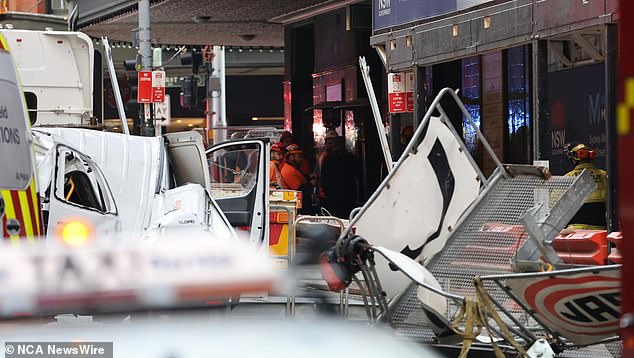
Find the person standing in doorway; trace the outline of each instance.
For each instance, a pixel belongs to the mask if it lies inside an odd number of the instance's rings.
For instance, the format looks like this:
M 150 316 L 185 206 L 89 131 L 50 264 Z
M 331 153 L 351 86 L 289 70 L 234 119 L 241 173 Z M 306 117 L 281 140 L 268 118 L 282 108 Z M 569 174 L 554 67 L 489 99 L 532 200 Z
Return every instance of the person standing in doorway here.
M 345 149 L 345 142 L 344 138 L 339 136 L 333 139 L 333 150 L 325 157 L 321 173 L 321 186 L 326 198 L 325 208 L 333 215 L 340 218 L 348 218 L 350 213 L 355 206 L 357 193 L 357 182 L 358 178 L 357 163 L 356 157 Z

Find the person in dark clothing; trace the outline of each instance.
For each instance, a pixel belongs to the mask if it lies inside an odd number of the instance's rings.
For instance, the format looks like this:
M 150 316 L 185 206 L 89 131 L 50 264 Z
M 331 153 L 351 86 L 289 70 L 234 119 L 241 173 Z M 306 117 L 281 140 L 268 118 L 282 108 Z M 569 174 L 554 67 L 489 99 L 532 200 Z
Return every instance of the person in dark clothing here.
M 355 206 L 358 174 L 356 157 L 345 150 L 345 144 L 343 136 L 335 138 L 334 149 L 324 160 L 321 172 L 321 186 L 325 195 L 325 202 L 323 205 L 332 215 L 342 218 L 348 218 L 351 211 Z

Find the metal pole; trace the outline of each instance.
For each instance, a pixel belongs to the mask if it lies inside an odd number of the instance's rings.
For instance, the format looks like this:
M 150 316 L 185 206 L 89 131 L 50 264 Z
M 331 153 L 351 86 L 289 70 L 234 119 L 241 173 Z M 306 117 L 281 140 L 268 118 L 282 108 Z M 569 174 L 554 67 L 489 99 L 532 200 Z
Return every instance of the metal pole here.
M 112 58 L 111 48 L 108 40 L 106 37 L 102 37 L 101 40 L 104 46 L 105 51 L 106 55 L 106 60 L 108 67 L 109 72 L 118 112 L 121 121 L 121 125 L 123 133 L 127 135 L 130 134 L 126 116 L 123 102 L 121 97 L 120 88 L 118 84 L 118 80 L 116 74 L 115 67 Z
M 139 0 L 138 5 L 139 27 L 139 53 L 141 56 L 141 66 L 143 71 L 152 71 L 152 52 L 150 36 L 150 0 Z M 142 115 L 143 121 L 142 119 L 141 136 L 155 136 L 154 123 L 154 115 L 153 104 L 147 103 L 143 105 Z
M 373 115 L 379 136 L 381 146 L 388 171 L 392 171 L 393 163 L 391 154 L 387 139 L 385 128 L 383 124 L 378 106 L 378 103 L 374 91 L 372 83 L 369 76 L 369 66 L 366 65 L 365 57 L 361 56 L 359 59 L 360 68 L 370 103 Z
M 605 101 L 606 105 L 605 112 L 605 119 L 607 140 L 606 147 L 606 169 L 608 174 L 607 203 L 607 226 L 608 232 L 619 230 L 618 199 L 617 191 L 619 172 L 618 161 L 619 163 L 618 140 L 616 125 L 616 115 L 618 83 L 617 71 L 618 63 L 618 30 L 615 23 L 606 25 L 606 32 L 603 51 L 605 58 L 604 66 L 605 70 Z
M 214 56 L 212 62 L 212 72 L 210 77 L 218 81 L 213 81 L 219 84 L 218 88 L 213 88 L 207 92 L 211 100 L 211 112 L 212 128 L 227 128 L 226 115 L 225 72 L 225 59 L 224 46 L 213 46 L 213 50 Z M 216 144 L 226 141 L 226 129 L 213 129 L 213 143 Z
M 533 160 L 539 160 L 547 154 L 543 152 L 544 143 L 541 140 L 540 135 L 541 131 L 540 126 L 548 126 L 548 111 L 547 107 L 548 103 L 547 78 L 548 65 L 547 48 L 547 40 L 538 40 L 533 42 L 532 47 L 532 88 L 533 110 Z

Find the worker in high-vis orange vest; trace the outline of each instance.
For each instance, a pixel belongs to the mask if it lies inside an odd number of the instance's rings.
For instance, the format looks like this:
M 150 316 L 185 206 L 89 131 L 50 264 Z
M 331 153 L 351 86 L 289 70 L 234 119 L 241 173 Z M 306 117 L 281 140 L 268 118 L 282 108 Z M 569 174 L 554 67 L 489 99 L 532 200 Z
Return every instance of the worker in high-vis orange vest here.
M 286 162 L 281 171 L 282 178 L 287 185 L 289 190 L 303 190 L 307 182 L 305 175 L 299 170 L 303 159 L 303 152 L 297 144 L 291 144 L 286 147 L 287 151 L 286 156 Z
M 310 184 L 308 181 L 307 176 L 302 173 L 301 169 L 302 161 L 304 161 L 303 152 L 297 144 L 291 144 L 286 147 L 287 151 L 286 156 L 286 162 L 281 171 L 282 180 L 286 183 L 288 189 L 302 192 L 302 208 L 299 212 L 302 214 L 309 214 L 311 207 L 311 199 Z
M 279 189 L 288 189 L 288 186 L 282 178 L 281 169 L 285 166 L 285 162 L 284 158 L 286 151 L 282 144 L 283 143 L 278 142 L 271 145 L 270 152 L 270 172 L 269 170 L 270 178 L 270 186 Z

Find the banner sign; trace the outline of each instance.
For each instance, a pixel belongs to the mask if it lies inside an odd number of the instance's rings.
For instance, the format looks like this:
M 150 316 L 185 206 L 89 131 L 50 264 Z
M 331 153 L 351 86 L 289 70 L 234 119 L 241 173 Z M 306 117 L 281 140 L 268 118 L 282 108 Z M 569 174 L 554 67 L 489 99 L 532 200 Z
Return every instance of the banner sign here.
M 563 175 L 574 167 L 566 155 L 565 144 L 572 142 L 583 143 L 594 149 L 597 153 L 597 159 L 593 162 L 597 167 L 605 169 L 605 156 L 607 140 L 606 134 L 604 64 L 597 64 L 548 73 L 548 95 L 549 121 L 541 126 L 541 138 L 544 144 L 545 156 L 539 159 L 549 160 L 552 174 Z
M 620 267 L 615 267 L 610 269 L 601 271 L 591 271 L 574 274 L 559 274 L 553 272 L 535 277 L 523 278 L 507 278 L 506 283 L 517 296 L 533 309 L 544 325 L 577 345 L 586 345 L 595 343 L 618 334 L 621 306 Z
M 423 1 L 417 0 L 373 0 L 373 29 L 377 30 L 395 26 L 399 26 L 404 24 L 469 8 L 491 1 L 492 0 L 427 0 Z

